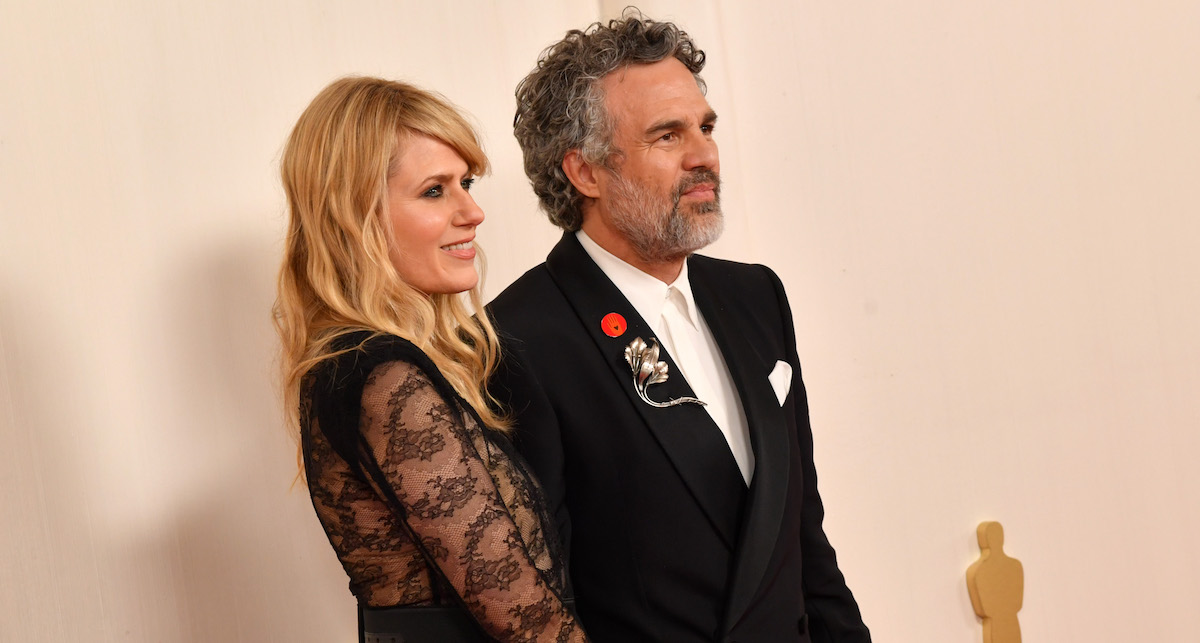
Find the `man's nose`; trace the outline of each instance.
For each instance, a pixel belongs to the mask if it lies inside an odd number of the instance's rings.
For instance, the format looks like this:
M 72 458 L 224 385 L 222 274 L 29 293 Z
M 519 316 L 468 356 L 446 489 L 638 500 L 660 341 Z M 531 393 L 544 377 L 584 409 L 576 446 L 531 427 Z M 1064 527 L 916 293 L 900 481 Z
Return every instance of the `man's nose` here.
M 687 152 L 684 157 L 685 169 L 689 170 L 703 168 L 711 169 L 715 171 L 719 169 L 719 156 L 717 144 L 710 135 L 698 134 L 691 139 Z

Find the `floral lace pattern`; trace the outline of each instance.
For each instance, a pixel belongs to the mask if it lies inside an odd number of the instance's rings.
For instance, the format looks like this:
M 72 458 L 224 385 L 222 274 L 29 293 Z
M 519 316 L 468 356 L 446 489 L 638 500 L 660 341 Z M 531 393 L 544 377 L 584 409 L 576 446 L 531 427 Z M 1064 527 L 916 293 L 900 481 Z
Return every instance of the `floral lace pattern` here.
M 350 589 L 362 604 L 374 607 L 437 604 L 445 601 L 464 605 L 489 635 L 503 641 L 586 641 L 582 631 L 562 602 L 565 580 L 557 550 L 547 544 L 540 494 L 502 436 L 483 428 L 463 402 L 444 398 L 425 369 L 404 359 L 378 363 L 361 384 L 361 413 L 357 423 L 364 456 L 359 464 L 368 474 L 366 481 L 337 451 L 312 410 L 315 387 L 307 387 L 302 409 L 304 458 L 310 492 L 318 516 L 350 580 Z

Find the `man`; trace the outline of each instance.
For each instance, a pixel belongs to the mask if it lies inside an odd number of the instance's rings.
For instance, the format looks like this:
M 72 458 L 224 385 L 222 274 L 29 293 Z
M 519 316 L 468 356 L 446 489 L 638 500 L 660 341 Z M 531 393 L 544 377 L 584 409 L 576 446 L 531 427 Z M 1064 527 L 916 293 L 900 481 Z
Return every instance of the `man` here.
M 790 311 L 781 283 L 770 269 L 693 255 L 721 234 L 718 151 L 712 133 L 717 118 L 705 99 L 699 75 L 705 56 L 674 24 L 650 21 L 634 11 L 615 21 L 574 32 L 545 52 L 536 69 L 518 85 L 515 133 L 524 151 L 525 168 L 546 212 L 566 233 L 545 261 L 503 292 L 489 307 L 507 350 L 492 391 L 513 414 L 518 445 L 540 479 L 566 545 L 581 621 L 594 641 L 624 643 L 637 641 L 864 642 L 871 640 L 822 528 L 823 510 L 816 483 L 806 397 L 800 375 Z

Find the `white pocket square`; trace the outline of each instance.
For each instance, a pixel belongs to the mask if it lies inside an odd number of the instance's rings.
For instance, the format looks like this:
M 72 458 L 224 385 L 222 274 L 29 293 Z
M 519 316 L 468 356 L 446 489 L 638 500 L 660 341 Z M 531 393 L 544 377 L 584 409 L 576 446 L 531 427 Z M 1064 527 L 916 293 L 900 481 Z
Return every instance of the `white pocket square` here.
M 777 361 L 771 373 L 769 374 L 768 379 L 774 391 L 780 405 L 782 406 L 790 390 L 792 379 L 792 368 L 786 361 Z

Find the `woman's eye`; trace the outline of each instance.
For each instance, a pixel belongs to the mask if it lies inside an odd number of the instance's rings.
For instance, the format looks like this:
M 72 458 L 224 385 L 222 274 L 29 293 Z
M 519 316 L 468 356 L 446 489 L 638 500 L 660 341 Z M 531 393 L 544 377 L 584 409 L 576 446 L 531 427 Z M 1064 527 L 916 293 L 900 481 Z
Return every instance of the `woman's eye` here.
M 462 189 L 469 192 L 474 184 L 476 179 L 472 178 L 467 178 L 462 180 L 460 184 Z
M 422 197 L 429 198 L 437 198 L 442 196 L 443 192 L 443 188 L 440 184 L 432 187 L 425 191 L 422 195 Z

